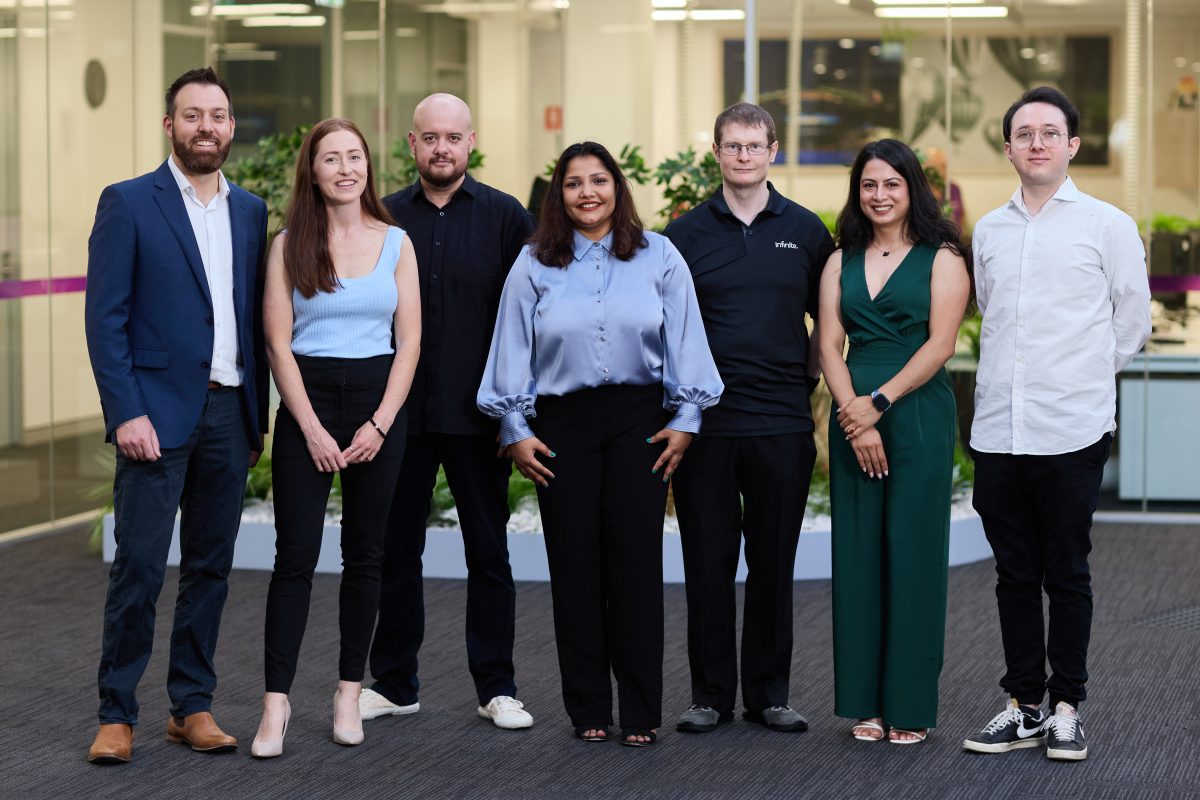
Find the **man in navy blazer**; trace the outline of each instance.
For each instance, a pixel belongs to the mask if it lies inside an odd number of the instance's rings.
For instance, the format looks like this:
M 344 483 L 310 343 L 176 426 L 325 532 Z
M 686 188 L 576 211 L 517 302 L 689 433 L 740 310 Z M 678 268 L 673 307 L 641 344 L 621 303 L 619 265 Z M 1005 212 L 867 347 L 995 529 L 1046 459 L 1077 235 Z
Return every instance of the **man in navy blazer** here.
M 215 725 L 210 710 L 216 681 L 213 659 L 249 467 L 257 460 L 266 428 L 268 389 L 261 314 L 267 211 L 264 201 L 228 182 L 219 170 L 229 152 L 234 126 L 229 89 L 210 67 L 186 72 L 167 92 L 164 129 L 172 144 L 172 155 L 154 172 L 107 187 L 101 195 L 89 246 L 85 321 L 89 353 L 102 404 L 107 440 L 117 445 L 114 508 L 117 549 L 110 573 L 99 675 L 99 730 L 88 756 L 93 763 L 128 763 L 139 710 L 135 692 L 152 650 L 155 614 L 176 514 L 180 512 L 181 567 L 169 656 L 167 738 L 205 752 L 230 752 L 238 742 Z

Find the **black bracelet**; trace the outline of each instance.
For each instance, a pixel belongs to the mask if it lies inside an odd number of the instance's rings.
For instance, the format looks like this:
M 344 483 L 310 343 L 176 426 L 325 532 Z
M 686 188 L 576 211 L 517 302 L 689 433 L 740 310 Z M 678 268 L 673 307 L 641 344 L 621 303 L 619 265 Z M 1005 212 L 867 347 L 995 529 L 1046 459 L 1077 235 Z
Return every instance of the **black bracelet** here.
M 373 418 L 369 418 L 369 422 L 371 425 L 379 434 L 383 439 L 387 439 L 387 434 L 376 422 Z

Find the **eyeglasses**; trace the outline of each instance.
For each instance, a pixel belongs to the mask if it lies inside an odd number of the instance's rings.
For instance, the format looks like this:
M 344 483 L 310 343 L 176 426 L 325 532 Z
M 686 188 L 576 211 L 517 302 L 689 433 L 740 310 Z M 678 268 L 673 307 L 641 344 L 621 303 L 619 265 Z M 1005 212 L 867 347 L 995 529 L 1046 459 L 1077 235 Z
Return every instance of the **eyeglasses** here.
M 729 142 L 719 145 L 720 152 L 727 156 L 734 157 L 738 157 L 743 149 L 750 155 L 755 156 L 760 156 L 766 153 L 770 149 L 768 145 L 761 143 L 741 144 Z
M 1041 144 L 1046 148 L 1056 148 L 1068 138 L 1065 133 L 1053 128 L 1044 128 L 1039 131 L 1023 129 L 1012 134 L 1011 139 L 1012 145 L 1019 149 L 1027 149 L 1032 146 L 1036 136 L 1040 134 Z

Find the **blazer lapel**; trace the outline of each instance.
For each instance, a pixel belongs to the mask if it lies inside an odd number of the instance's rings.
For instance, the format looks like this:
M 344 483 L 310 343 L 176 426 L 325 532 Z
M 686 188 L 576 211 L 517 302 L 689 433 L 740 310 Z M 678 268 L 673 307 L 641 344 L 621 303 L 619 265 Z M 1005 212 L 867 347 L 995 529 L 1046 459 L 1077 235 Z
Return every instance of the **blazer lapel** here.
M 240 323 L 244 303 L 252 301 L 252 293 L 247 293 L 248 262 L 246 227 L 252 217 L 242 190 L 230 184 L 228 208 L 230 216 L 230 222 L 232 253 L 233 287 L 234 306 Z
M 171 231 L 176 238 L 195 277 L 210 307 L 212 303 L 208 281 L 193 230 L 177 184 L 165 161 L 156 172 L 155 180 L 156 192 L 155 199 Z

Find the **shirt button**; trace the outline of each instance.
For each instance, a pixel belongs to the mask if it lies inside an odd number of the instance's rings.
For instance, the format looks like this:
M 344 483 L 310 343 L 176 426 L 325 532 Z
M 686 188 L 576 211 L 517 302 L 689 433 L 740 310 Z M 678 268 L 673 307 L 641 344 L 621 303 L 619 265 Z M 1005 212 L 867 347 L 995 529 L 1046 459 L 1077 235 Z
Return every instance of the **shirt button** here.
M 205 323 L 211 326 L 214 322 L 212 317 L 206 317 L 205 319 Z
M 440 246 L 441 242 L 439 241 L 435 241 L 435 245 Z
M 436 279 L 440 276 L 436 273 L 434 273 L 430 276 L 434 279 Z
M 201 367 L 207 369 L 211 366 L 209 361 L 202 361 L 201 363 Z
M 443 211 L 439 211 L 439 216 L 445 217 L 445 212 Z
M 603 370 L 602 370 L 605 374 L 609 373 L 609 369 L 607 368 L 603 368 Z

